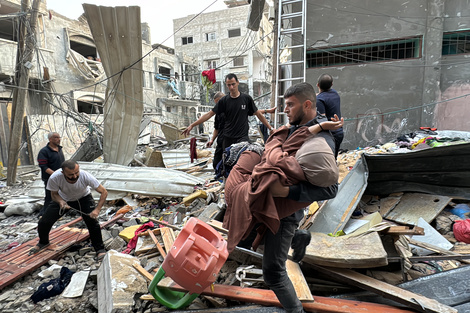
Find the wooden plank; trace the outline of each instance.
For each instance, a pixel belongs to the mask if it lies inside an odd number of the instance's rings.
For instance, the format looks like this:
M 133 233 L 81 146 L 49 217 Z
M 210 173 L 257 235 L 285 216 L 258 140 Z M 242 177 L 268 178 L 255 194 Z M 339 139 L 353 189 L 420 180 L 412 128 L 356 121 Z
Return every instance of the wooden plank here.
M 165 258 L 167 254 L 166 253 L 165 251 L 152 231 L 151 231 L 147 233 L 149 234 L 149 235 L 152 239 L 157 247 L 158 251 L 159 251 L 163 258 Z
M 385 218 L 402 224 L 417 225 L 419 218 L 422 217 L 427 223 L 431 223 L 437 216 L 447 205 L 452 199 L 445 196 L 431 195 L 419 193 L 407 193 L 402 196 L 400 203 L 385 216 Z
M 310 264 L 315 264 L 327 266 L 353 268 L 366 268 L 384 266 L 388 264 L 387 257 L 387 253 L 384 248 L 378 232 L 372 232 L 362 236 L 352 237 L 354 236 L 346 236 L 332 237 L 325 234 L 312 232 L 312 239 L 306 250 L 306 254 L 303 261 Z
M 166 227 L 162 227 L 164 228 L 159 228 L 161 229 L 161 233 L 162 239 L 164 243 L 164 247 L 166 251 L 168 254 L 175 240 L 175 235 L 173 229 Z
M 421 312 L 448 313 L 457 313 L 457 310 L 441 303 L 437 301 L 400 288 L 348 269 L 331 268 L 314 265 L 311 265 L 317 270 L 337 279 L 361 288 L 378 294 L 384 297 L 406 305 L 411 308 Z
M 443 249 L 437 246 L 427 243 L 417 241 L 411 238 L 408 239 L 410 243 L 419 247 L 421 247 L 434 252 L 446 255 L 455 256 L 459 256 L 459 254 L 455 252 Z M 469 260 L 461 259 L 461 261 L 465 263 L 470 264 L 470 262 Z
M 151 273 L 147 272 L 141 265 L 137 263 L 133 263 L 133 267 L 149 281 L 152 281 L 154 277 Z
M 70 228 L 83 219 L 80 217 L 51 231 L 49 239 L 51 243 L 48 247 L 36 254 L 29 256 L 29 250 L 38 243 L 39 239 L 36 238 L 24 243 L 18 247 L 4 253 L 0 254 L 0 290 L 24 276 L 30 273 L 49 261 L 57 257 L 62 254 L 75 243 L 80 242 L 89 238 L 89 232 L 85 229 Z M 114 223 L 124 215 L 119 215 L 99 226 L 103 228 Z
M 302 301 L 306 300 L 307 301 L 313 301 L 314 299 L 306 280 L 300 267 L 299 264 L 290 260 L 287 260 L 286 265 L 287 273 L 295 289 L 298 298 Z
M 381 233 L 391 235 L 410 235 L 408 236 L 417 235 L 425 235 L 424 228 L 416 226 L 412 227 L 408 226 L 390 226 L 390 227 L 382 231 L 381 232 Z
M 315 301 L 302 302 L 304 308 L 307 312 L 328 313 L 392 313 L 410 313 L 415 311 L 409 310 L 392 306 L 366 302 L 349 300 L 337 299 L 326 297 L 314 296 Z M 260 304 L 266 306 L 281 306 L 274 292 L 270 290 L 244 287 L 215 284 L 211 291 L 211 287 L 206 288 L 201 295 L 206 295 L 239 301 L 250 303 Z M 165 278 L 157 285 L 162 288 L 167 288 L 179 291 L 186 292 L 182 287 L 178 285 L 170 279 Z M 150 301 L 157 301 L 150 295 L 144 295 L 140 299 Z

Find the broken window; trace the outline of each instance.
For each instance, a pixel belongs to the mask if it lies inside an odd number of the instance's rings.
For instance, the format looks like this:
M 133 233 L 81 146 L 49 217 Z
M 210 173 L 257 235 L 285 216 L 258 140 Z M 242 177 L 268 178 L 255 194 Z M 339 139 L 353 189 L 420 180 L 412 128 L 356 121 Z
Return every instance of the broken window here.
M 395 40 L 361 44 L 362 45 L 332 46 L 312 49 L 307 52 L 307 68 L 322 67 L 339 65 L 389 61 L 416 58 L 421 58 L 421 45 L 422 37 L 414 37 Z
M 207 41 L 215 41 L 216 39 L 216 33 L 214 32 L 210 32 L 212 33 L 207 33 L 205 34 L 206 40 Z
M 235 29 L 228 30 L 228 37 L 230 38 L 234 37 L 238 37 L 241 36 L 241 29 L 239 28 Z
M 77 99 L 77 108 L 78 112 L 80 112 L 90 114 L 102 114 L 103 112 L 103 101 L 101 98 L 94 96 L 84 96 Z
M 167 67 L 161 66 L 159 66 L 158 71 L 158 73 L 163 75 L 167 77 L 170 77 L 171 75 L 171 69 Z
M 17 41 L 18 39 L 18 34 L 17 30 L 19 26 L 19 20 L 16 18 L 12 16 L 13 17 L 9 17 L 0 19 L 0 38 L 12 41 Z M 6 6 L 4 10 L 3 3 L 2 2 L 2 6 L 0 8 L 0 13 L 5 14 L 12 13 Z
M 187 36 L 189 37 L 182 37 L 182 45 L 192 44 L 193 42 L 193 37 L 191 36 Z
M 217 67 L 217 60 L 210 60 L 206 61 L 206 69 L 216 69 Z
M 87 36 L 75 34 L 71 34 L 69 40 L 71 49 L 83 56 L 89 60 L 96 61 L 98 58 L 97 51 L 93 40 Z
M 244 58 L 242 57 L 237 57 L 233 59 L 233 66 L 244 66 Z
M 199 76 L 200 75 L 196 66 L 187 64 L 182 64 L 181 67 L 181 71 L 182 75 L 181 76 L 183 81 L 192 82 L 196 83 Z
M 442 55 L 446 55 L 463 54 L 470 53 L 470 32 L 447 32 L 443 34 Z

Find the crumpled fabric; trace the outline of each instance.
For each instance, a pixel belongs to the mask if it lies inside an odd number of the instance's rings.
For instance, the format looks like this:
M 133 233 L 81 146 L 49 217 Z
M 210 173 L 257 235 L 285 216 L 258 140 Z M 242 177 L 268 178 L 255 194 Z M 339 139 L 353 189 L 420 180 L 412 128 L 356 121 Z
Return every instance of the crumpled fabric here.
M 154 227 L 154 223 L 150 221 L 144 224 L 137 229 L 134 236 L 129 242 L 126 249 L 121 253 L 128 254 L 136 247 L 138 236 L 138 234 L 139 234 L 149 229 Z
M 458 241 L 463 242 L 469 244 L 470 242 L 470 219 L 467 219 L 463 220 L 456 220 L 453 226 L 453 230 L 454 236 Z
M 67 286 L 70 282 L 74 272 L 66 267 L 62 267 L 60 273 L 60 277 L 56 278 L 44 283 L 39 286 L 37 291 L 32 294 L 31 299 L 35 304 L 40 301 L 53 297 L 62 293 L 62 292 Z
M 213 84 L 217 83 L 216 82 L 216 74 L 215 69 L 210 69 L 202 72 L 202 76 L 208 77 L 206 78 Z

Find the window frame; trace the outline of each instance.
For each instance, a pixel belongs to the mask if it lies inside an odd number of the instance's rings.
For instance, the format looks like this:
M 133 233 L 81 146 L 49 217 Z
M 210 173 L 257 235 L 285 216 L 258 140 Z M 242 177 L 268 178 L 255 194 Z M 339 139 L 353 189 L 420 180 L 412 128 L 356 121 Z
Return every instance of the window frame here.
M 242 36 L 241 35 L 241 28 L 236 28 L 232 29 L 229 29 L 228 32 L 228 38 L 233 38 Z M 233 32 L 238 32 L 238 35 L 237 33 L 233 34 Z
M 445 32 L 443 33 L 442 52 L 442 56 L 455 55 L 462 55 L 470 53 L 470 31 L 466 30 L 467 31 L 459 31 Z M 463 52 L 456 51 L 463 45 Z M 449 40 L 456 41 L 456 43 L 449 43 Z M 456 50 L 451 52 L 451 48 L 453 48 Z
M 194 44 L 192 43 L 194 43 L 193 36 L 184 36 L 186 37 L 181 37 L 182 41 L 182 45 Z
M 422 36 L 416 36 L 414 37 L 399 38 L 395 39 L 361 43 L 350 45 L 342 45 L 314 48 L 307 51 L 306 64 L 308 68 L 313 68 L 337 66 L 353 65 L 369 63 L 397 61 L 411 59 L 418 59 L 422 57 Z M 381 57 L 380 54 L 388 54 L 388 57 Z
M 216 33 L 214 32 L 208 32 L 210 33 L 205 33 L 205 36 L 206 42 L 215 41 L 217 40 L 216 35 Z

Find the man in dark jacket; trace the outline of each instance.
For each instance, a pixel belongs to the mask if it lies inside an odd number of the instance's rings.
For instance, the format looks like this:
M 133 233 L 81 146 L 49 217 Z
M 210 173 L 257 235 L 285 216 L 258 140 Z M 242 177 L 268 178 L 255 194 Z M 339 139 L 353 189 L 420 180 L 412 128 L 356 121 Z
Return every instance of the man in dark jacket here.
M 65 159 L 62 149 L 62 146 L 60 146 L 61 136 L 56 132 L 50 132 L 48 135 L 48 144 L 40 150 L 38 156 L 37 160 L 39 165 L 41 169 L 41 177 L 44 183 L 45 187 L 45 194 L 44 205 L 39 214 L 40 218 L 44 213 L 46 208 L 51 201 L 51 192 L 46 188 L 49 177 L 58 169 L 60 168 Z

